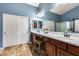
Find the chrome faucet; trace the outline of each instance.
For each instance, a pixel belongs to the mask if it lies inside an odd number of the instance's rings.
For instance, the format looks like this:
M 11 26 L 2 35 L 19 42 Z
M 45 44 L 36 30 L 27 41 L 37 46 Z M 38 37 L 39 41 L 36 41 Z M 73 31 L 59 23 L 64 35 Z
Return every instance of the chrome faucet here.
M 70 37 L 69 33 L 67 31 L 65 32 L 64 33 L 64 37 Z

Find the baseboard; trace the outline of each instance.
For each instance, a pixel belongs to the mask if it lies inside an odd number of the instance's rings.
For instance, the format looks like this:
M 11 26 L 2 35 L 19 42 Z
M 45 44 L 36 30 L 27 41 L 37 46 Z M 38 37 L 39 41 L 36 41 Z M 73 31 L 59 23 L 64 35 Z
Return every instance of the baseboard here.
M 4 49 L 5 48 L 0 48 L 0 50 Z

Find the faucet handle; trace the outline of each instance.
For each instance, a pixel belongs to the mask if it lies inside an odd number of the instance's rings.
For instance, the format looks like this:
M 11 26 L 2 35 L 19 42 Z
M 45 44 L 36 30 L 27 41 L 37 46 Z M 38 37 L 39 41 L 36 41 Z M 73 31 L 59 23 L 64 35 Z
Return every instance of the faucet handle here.
M 64 36 L 66 37 L 70 37 L 70 33 L 66 32 L 64 32 Z
M 67 37 L 67 32 L 64 32 L 64 37 Z

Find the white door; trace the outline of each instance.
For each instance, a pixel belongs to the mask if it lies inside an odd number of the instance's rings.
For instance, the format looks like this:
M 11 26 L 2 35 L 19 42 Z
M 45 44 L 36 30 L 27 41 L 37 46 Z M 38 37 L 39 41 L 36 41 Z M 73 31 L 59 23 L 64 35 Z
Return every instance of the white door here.
M 4 47 L 9 47 L 9 46 L 17 45 L 17 44 L 23 44 L 23 43 L 27 43 L 29 41 L 29 34 L 28 31 L 29 29 L 28 28 L 29 26 L 28 26 L 28 17 L 23 17 L 23 16 L 16 16 L 17 15 L 3 14 L 3 45 Z M 28 35 L 28 38 L 27 38 Z M 28 33 L 28 34 L 27 33 Z M 26 34 L 27 34 L 27 35 Z
M 28 43 L 29 42 L 28 38 L 29 40 L 29 24 L 28 20 L 23 20 L 22 24 L 22 28 L 21 32 L 23 37 L 23 43 Z M 23 19 L 25 19 L 24 17 Z
M 17 16 L 18 19 L 19 17 L 19 21 L 17 22 L 18 24 L 18 44 L 28 43 L 29 41 L 29 26 L 28 17 L 22 17 L 24 16 L 21 17 Z
M 4 47 L 8 47 L 13 45 L 14 37 L 14 19 L 13 15 L 11 15 L 3 14 L 3 45 Z
M 9 33 L 7 33 L 9 31 L 7 28 L 9 27 L 7 25 L 9 24 L 7 23 L 8 21 L 7 20 L 4 20 L 4 19 L 8 19 L 7 16 L 3 15 L 3 48 L 4 46 L 8 47 L 8 40 L 5 40 L 5 39 L 9 39 L 9 37 L 8 37 Z M 5 16 L 5 17 L 4 16 Z M 6 25 L 5 24 L 6 24 Z M 5 26 L 4 25 L 5 25 Z M 5 30 L 6 29 L 6 30 Z M 4 37 L 5 36 L 5 37 Z

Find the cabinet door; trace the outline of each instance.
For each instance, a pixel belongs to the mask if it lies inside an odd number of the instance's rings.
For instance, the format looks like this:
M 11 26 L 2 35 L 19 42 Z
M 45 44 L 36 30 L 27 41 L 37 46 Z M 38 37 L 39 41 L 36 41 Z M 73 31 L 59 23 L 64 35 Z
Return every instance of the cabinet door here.
M 74 46 L 72 45 L 68 45 L 68 51 L 74 54 L 74 55 L 78 55 L 79 57 L 79 47 Z
M 45 51 L 48 56 L 55 56 L 56 55 L 55 52 L 56 49 L 54 48 L 56 47 L 46 42 L 45 45 Z
M 74 56 L 72 54 L 65 51 L 61 49 L 57 49 L 57 56 Z

